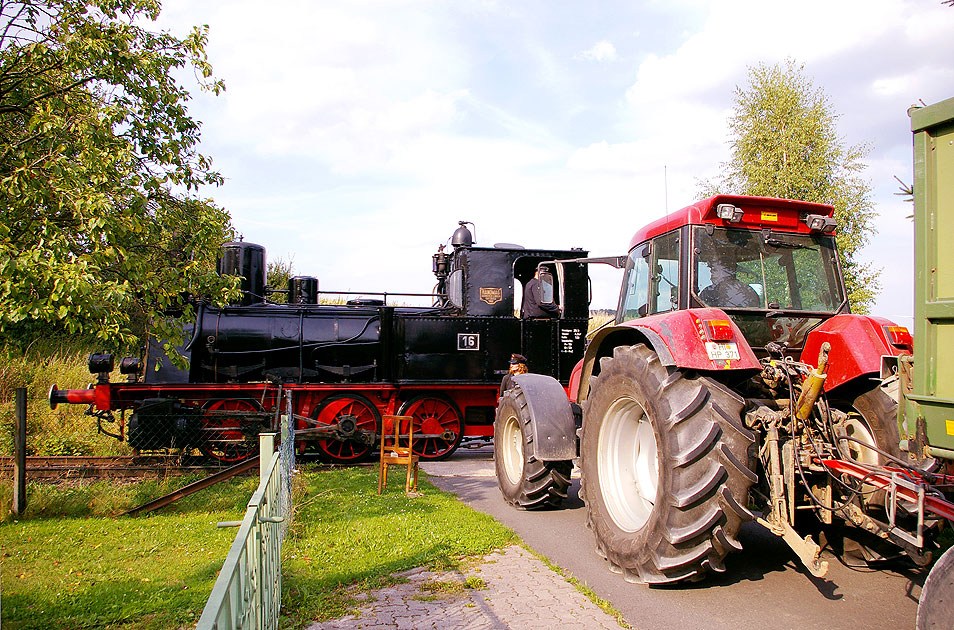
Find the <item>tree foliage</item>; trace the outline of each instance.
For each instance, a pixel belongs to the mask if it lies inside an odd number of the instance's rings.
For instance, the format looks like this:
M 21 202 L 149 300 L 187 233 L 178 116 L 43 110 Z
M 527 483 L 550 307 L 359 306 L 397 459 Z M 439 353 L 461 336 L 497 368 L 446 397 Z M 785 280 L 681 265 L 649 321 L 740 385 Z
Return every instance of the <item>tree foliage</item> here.
M 185 110 L 191 95 L 174 77 L 184 69 L 194 71 L 201 87 L 217 93 L 225 87 L 214 78 L 205 54 L 206 30 L 195 28 L 183 38 L 147 28 L 160 14 L 159 0 L 31 0 L 11 2 L 0 0 L 0 332 L 7 341 L 24 342 L 53 330 L 92 336 L 116 345 L 128 345 L 146 334 L 177 342 L 181 323 L 167 316 L 172 312 L 187 320 L 193 313 L 188 295 L 220 299 L 234 289 L 233 282 L 216 277 L 214 263 L 219 246 L 232 235 L 228 213 L 198 195 L 204 187 L 223 181 L 199 149 L 200 126 Z
M 804 67 L 789 60 L 783 65 L 760 65 L 749 68 L 747 88 L 736 88 L 733 112 L 729 120 L 731 159 L 723 164 L 722 177 L 702 183 L 702 194 L 729 193 L 795 199 L 833 205 L 838 223 L 838 240 L 850 303 L 855 312 L 867 312 L 879 288 L 878 270 L 857 261 L 857 254 L 874 232 L 875 211 L 871 199 L 871 186 L 860 174 L 865 167 L 862 161 L 869 149 L 863 145 L 845 146 L 836 129 L 837 116 L 823 90 L 815 87 L 804 75 Z
M 268 261 L 267 266 L 267 284 L 270 289 L 285 290 L 288 284 L 288 280 L 295 275 L 294 268 L 294 260 L 292 256 L 287 261 L 280 257 L 273 261 Z M 280 303 L 286 303 L 289 297 L 284 293 L 273 293 L 268 296 L 269 301 Z

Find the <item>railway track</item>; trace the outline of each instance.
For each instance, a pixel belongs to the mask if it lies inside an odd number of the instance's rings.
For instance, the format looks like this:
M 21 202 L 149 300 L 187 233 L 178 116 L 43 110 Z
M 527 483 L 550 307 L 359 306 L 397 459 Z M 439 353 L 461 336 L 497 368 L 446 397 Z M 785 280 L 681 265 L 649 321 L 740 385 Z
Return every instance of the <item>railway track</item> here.
M 26 474 L 27 480 L 59 481 L 81 479 L 116 478 L 144 478 L 183 474 L 194 472 L 208 473 L 221 470 L 226 466 L 218 465 L 211 465 L 203 458 L 168 455 L 150 455 L 146 456 L 27 456 L 26 461 Z M 14 462 L 12 457 L 0 457 L 0 475 L 5 476 L 12 475 Z

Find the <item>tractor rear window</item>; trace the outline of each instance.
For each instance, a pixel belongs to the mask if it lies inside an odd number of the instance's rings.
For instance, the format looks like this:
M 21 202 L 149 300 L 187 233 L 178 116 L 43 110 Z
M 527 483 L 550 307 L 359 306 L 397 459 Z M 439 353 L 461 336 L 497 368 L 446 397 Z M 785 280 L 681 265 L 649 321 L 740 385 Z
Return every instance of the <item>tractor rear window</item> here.
M 699 301 L 708 306 L 727 308 L 817 312 L 831 313 L 837 311 L 845 298 L 839 277 L 833 236 L 729 229 L 695 226 L 693 240 L 692 288 Z

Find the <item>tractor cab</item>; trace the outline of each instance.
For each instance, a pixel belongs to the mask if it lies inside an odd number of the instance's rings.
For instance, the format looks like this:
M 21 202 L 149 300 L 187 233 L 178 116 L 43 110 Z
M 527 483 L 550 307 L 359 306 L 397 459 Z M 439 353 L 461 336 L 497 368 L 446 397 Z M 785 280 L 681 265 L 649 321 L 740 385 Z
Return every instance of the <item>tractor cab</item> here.
M 834 235 L 835 224 L 832 206 L 775 199 L 728 196 L 717 196 L 689 206 L 647 226 L 632 238 L 617 314 L 617 324 L 668 311 L 710 307 L 723 310 L 735 323 L 756 352 L 771 342 L 785 343 L 790 349 L 802 348 L 808 332 L 829 317 L 849 311 Z

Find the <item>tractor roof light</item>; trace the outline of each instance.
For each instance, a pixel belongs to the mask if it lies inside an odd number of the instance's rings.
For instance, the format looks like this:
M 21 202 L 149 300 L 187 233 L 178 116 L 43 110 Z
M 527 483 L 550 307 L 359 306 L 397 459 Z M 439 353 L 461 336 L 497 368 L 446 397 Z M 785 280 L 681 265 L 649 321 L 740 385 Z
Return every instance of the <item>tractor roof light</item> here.
M 837 226 L 837 222 L 834 218 L 822 215 L 814 214 L 809 214 L 804 217 L 804 220 L 810 231 L 815 232 L 832 233 Z
M 722 204 L 718 204 L 716 208 L 716 213 L 717 217 L 731 223 L 740 223 L 744 215 L 742 209 L 731 204 L 724 203 Z
M 913 345 L 913 337 L 906 327 L 902 326 L 884 326 L 883 328 L 886 334 L 888 340 L 893 346 L 904 348 L 911 348 Z

